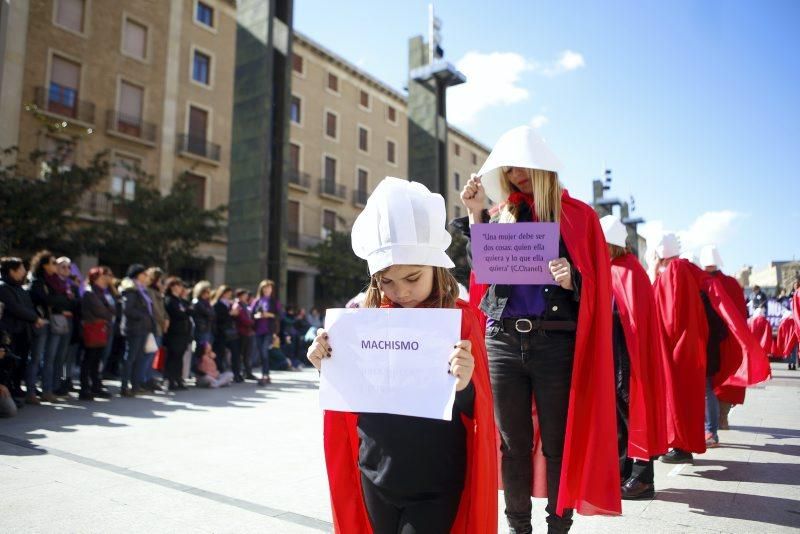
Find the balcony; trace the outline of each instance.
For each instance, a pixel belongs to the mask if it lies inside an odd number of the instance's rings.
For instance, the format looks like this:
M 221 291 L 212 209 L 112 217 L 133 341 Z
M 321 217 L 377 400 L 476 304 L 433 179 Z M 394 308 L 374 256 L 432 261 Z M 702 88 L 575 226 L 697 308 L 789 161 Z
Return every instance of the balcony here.
M 319 180 L 319 192 L 322 197 L 340 202 L 344 202 L 346 198 L 346 186 L 338 184 L 332 180 L 323 178 Z
M 120 113 L 115 110 L 108 110 L 106 117 L 106 127 L 109 133 L 116 134 L 122 137 L 142 142 L 150 146 L 155 146 L 157 132 L 157 128 L 155 124 L 142 121 L 141 118 L 133 117 Z
M 114 210 L 114 203 L 111 201 L 106 193 L 94 191 L 86 191 L 80 198 L 78 204 L 81 213 L 94 217 L 106 217 L 111 215 Z
M 89 126 L 93 125 L 95 120 L 95 107 L 94 103 L 85 101 L 78 99 L 78 91 L 55 83 L 51 83 L 49 89 L 44 87 L 35 87 L 35 105 L 43 112 L 58 118 L 64 118 L 71 119 Z
M 288 179 L 289 185 L 295 188 L 306 192 L 310 190 L 311 186 L 311 179 L 309 174 L 294 169 L 290 169 Z
M 363 190 L 353 190 L 353 202 L 354 206 L 362 208 L 366 206 L 367 200 L 369 195 L 367 191 Z
M 288 233 L 288 247 L 295 250 L 306 251 L 310 248 L 322 242 L 320 237 L 301 234 L 299 232 L 290 230 Z
M 194 136 L 187 134 L 177 134 L 177 145 L 176 149 L 178 154 L 195 158 L 217 165 L 220 160 L 220 145 L 213 143 L 207 141 L 204 137 Z

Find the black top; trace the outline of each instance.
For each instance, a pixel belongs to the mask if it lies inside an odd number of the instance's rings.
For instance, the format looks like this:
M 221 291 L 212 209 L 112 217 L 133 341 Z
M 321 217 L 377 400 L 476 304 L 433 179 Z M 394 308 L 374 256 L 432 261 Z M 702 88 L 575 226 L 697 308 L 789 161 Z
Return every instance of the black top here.
M 617 395 L 617 399 L 629 405 L 630 383 L 630 360 L 624 330 L 619 313 L 619 309 L 614 299 L 612 299 L 612 341 L 615 370 L 615 378 Z
M 703 302 L 707 320 L 708 326 L 707 355 L 707 363 L 706 376 L 710 377 L 719 372 L 721 363 L 721 356 L 720 345 L 724 339 L 728 337 L 728 329 L 721 317 L 715 311 L 708 297 L 705 293 L 701 292 L 701 298 Z
M 461 413 L 472 418 L 475 392 L 471 382 L 464 390 L 457 392 L 451 421 L 380 413 L 361 413 L 358 417 L 357 429 L 360 440 L 358 461 L 360 470 L 375 485 L 396 494 L 405 495 L 449 492 L 463 487 L 466 469 L 466 430 L 461 419 Z
M 0 278 L 0 301 L 5 306 L 1 317 L 0 318 L 0 329 L 5 330 L 11 335 L 30 334 L 30 329 L 38 318 L 34 305 L 28 292 L 23 289 L 21 285 L 9 277 L 8 279 Z
M 192 332 L 192 325 L 190 315 L 190 303 L 183 299 L 170 294 L 165 297 L 165 308 L 169 318 L 170 323 L 168 329 L 164 335 L 165 339 L 187 341 L 191 340 Z

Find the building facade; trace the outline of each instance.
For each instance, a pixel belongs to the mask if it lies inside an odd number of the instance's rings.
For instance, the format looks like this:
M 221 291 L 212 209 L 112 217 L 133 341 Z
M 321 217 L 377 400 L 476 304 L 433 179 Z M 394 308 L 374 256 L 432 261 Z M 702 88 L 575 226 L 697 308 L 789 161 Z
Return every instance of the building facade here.
M 306 307 L 314 305 L 317 289 L 316 270 L 308 261 L 310 247 L 320 242 L 332 231 L 348 231 L 363 208 L 370 193 L 385 176 L 408 178 L 408 145 L 407 100 L 405 96 L 306 36 L 295 31 L 293 45 L 290 118 L 288 221 L 288 249 L 287 302 Z M 448 168 L 449 186 L 445 195 L 449 218 L 462 216 L 459 193 L 470 174 L 476 172 L 488 155 L 488 149 L 461 131 L 450 126 Z
M 84 196 L 81 208 L 85 218 L 109 216 L 112 206 L 105 193 L 132 197 L 137 193 L 133 166 L 154 177 L 161 192 L 168 192 L 174 180 L 185 173 L 196 189 L 196 205 L 209 208 L 228 203 L 232 100 L 236 30 L 236 13 L 234 0 L 149 0 L 110 2 L 99 0 L 35 0 L 12 3 L 8 29 L 4 34 L 3 96 L 3 146 L 18 145 L 21 165 L 30 151 L 53 152 L 63 141 L 78 140 L 66 159 L 84 165 L 98 152 L 107 151 L 112 170 L 106 181 Z M 225 239 L 202 244 L 196 255 L 201 259 L 188 276 L 223 281 L 226 254 Z M 64 125 L 54 134 L 42 126 L 45 121 Z M 114 258 L 104 258 L 101 253 L 99 260 L 114 265 Z M 99 258 L 82 258 L 85 266 Z

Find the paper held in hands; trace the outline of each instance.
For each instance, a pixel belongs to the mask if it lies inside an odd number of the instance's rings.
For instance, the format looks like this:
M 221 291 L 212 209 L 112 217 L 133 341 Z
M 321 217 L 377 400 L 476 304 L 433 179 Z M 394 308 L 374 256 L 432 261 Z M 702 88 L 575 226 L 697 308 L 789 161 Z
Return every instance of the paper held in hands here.
M 448 373 L 449 357 L 460 338 L 461 311 L 456 309 L 437 309 L 362 308 L 358 309 L 329 309 L 326 313 L 325 327 L 332 350 L 332 357 L 322 361 L 319 399 L 321 408 L 326 410 L 392 414 L 451 420 L 457 379 Z
M 549 261 L 559 257 L 559 223 L 539 222 L 523 222 L 525 223 L 491 224 L 486 223 L 474 224 L 470 227 L 471 237 L 472 267 L 478 283 L 490 284 L 539 285 L 555 284 L 548 265 Z

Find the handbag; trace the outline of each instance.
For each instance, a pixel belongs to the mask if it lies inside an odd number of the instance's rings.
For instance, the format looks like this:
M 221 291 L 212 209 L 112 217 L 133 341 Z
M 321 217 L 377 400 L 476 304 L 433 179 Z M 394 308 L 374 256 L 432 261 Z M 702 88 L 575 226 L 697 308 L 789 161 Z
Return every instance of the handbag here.
M 108 342 L 108 323 L 103 320 L 98 320 L 94 321 L 86 322 L 82 323 L 84 346 L 87 348 L 102 348 L 106 346 Z
M 149 354 L 157 352 L 158 346 L 154 334 L 150 333 L 147 338 L 144 349 L 145 354 Z
M 63 335 L 69 333 L 69 323 L 67 317 L 64 315 L 59 313 L 57 314 L 52 314 L 50 321 L 50 326 L 51 332 L 57 335 Z
M 162 345 L 157 351 L 152 364 L 152 369 L 156 370 L 162 373 L 165 367 L 166 357 L 166 349 Z

